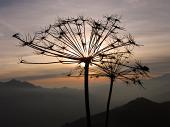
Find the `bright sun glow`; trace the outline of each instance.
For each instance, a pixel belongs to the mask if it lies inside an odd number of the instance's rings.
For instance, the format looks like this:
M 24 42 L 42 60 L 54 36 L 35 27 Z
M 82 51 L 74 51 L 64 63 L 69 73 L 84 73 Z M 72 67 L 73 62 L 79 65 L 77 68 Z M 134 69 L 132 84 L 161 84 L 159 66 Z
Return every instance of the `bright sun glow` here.
M 85 67 L 85 63 L 83 62 L 81 63 L 80 64 L 81 67 Z

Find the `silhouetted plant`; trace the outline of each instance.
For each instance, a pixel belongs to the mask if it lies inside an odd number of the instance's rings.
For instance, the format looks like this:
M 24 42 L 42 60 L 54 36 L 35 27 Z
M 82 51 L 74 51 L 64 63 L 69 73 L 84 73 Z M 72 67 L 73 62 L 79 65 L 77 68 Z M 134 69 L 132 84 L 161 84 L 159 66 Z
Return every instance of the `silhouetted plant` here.
M 84 72 L 84 81 L 85 99 L 86 113 L 87 123 L 87 127 L 91 127 L 90 111 L 89 100 L 88 79 L 89 69 L 89 65 L 100 62 L 104 58 L 111 55 L 113 50 L 129 45 L 136 45 L 134 41 L 130 38 L 127 38 L 120 34 L 119 31 L 124 29 L 119 26 L 120 21 L 118 16 L 106 16 L 101 20 L 97 20 L 90 18 L 85 18 L 81 16 L 77 18 L 71 18 L 63 19 L 59 18 L 56 22 L 43 30 L 38 32 L 32 37 L 28 35 L 24 37 L 18 33 L 12 36 L 20 40 L 21 46 L 27 46 L 34 49 L 39 53 L 36 54 L 41 54 L 45 56 L 49 56 L 57 59 L 55 61 L 43 63 L 41 62 L 30 62 L 23 59 L 19 62 L 27 64 L 51 64 L 56 63 L 71 64 L 76 63 L 80 64 L 81 63 L 85 63 Z
M 130 52 L 132 51 L 128 50 L 128 52 L 117 52 L 115 53 L 111 56 L 107 58 L 102 60 L 100 64 L 96 64 L 97 68 L 93 69 L 91 75 L 97 77 L 106 77 L 110 79 L 110 86 L 108 99 L 107 101 L 106 112 L 105 127 L 108 127 L 109 119 L 109 114 L 110 104 L 112 92 L 113 84 L 115 80 L 121 80 L 127 84 L 132 84 L 139 85 L 143 87 L 141 79 L 148 77 L 149 77 L 148 72 L 149 72 L 149 68 L 146 66 L 142 65 L 139 61 L 135 61 L 135 63 L 133 64 L 131 63 L 130 58 L 132 54 Z
M 105 127 L 108 127 L 109 119 L 109 112 L 111 99 L 113 84 L 115 80 L 120 80 L 130 85 L 131 84 L 139 85 L 144 88 L 143 85 L 142 79 L 149 77 L 148 72 L 149 74 L 149 68 L 146 66 L 142 65 L 140 61 L 134 60 L 132 58 L 133 53 L 132 52 L 132 48 L 131 50 L 128 48 L 122 48 L 121 51 L 115 50 L 115 52 L 112 52 L 112 55 L 106 56 L 106 57 L 102 59 L 102 61 L 96 64 L 97 63 L 94 63 L 95 67 L 91 68 L 90 67 L 90 71 L 89 75 L 92 77 L 97 77 L 95 78 L 102 77 L 106 77 L 110 79 L 110 84 L 108 100 L 107 101 L 106 112 Z M 70 72 L 69 76 L 75 77 L 79 77 L 84 75 L 84 69 L 79 65 Z
M 109 55 L 104 57 L 100 62 L 96 63 L 93 64 L 96 65 L 92 68 L 90 68 L 90 73 L 88 74 L 92 77 L 106 77 L 110 79 L 110 84 L 108 100 L 107 101 L 106 112 L 105 127 L 108 127 L 109 118 L 109 114 L 110 104 L 112 92 L 113 84 L 115 80 L 120 80 L 126 83 L 127 84 L 132 84 L 139 85 L 144 88 L 141 80 L 150 76 L 147 74 L 149 73 L 149 69 L 148 67 L 141 64 L 141 62 L 134 59 L 132 59 L 133 53 L 132 53 L 134 46 L 135 45 L 130 45 L 126 47 L 122 47 L 121 50 L 116 50 Z M 84 70 L 80 64 L 79 66 L 75 67 L 69 74 L 68 76 L 76 77 L 80 77 L 84 75 Z M 128 36 L 128 38 L 132 38 L 132 36 Z M 138 46 L 137 43 L 136 46 Z

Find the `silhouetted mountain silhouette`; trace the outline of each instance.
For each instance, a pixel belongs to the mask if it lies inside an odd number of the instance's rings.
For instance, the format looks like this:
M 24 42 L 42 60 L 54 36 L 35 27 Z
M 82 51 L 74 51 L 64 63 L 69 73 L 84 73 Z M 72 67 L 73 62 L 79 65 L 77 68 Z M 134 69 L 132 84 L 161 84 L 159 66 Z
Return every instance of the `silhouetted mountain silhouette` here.
M 83 90 L 80 90 L 66 87 L 51 89 L 46 88 L 42 88 L 30 83 L 22 81 L 14 80 L 14 79 L 7 82 L 0 82 L 0 127 L 61 127 L 64 123 L 73 121 L 81 117 L 85 116 L 84 111 L 84 101 Z M 163 118 L 170 118 L 170 116 L 166 117 L 169 111 L 164 111 L 170 107 L 170 103 L 168 102 L 160 104 L 147 100 L 143 98 L 138 99 L 130 102 L 125 105 L 115 109 L 111 111 L 111 125 L 115 125 L 122 122 L 128 125 L 132 122 L 138 124 L 142 121 L 146 121 L 150 120 L 155 119 L 156 122 L 159 122 L 158 118 L 160 117 L 160 123 Z M 105 98 L 103 98 L 103 94 L 107 94 L 107 85 L 103 85 L 102 87 L 96 88 L 91 91 L 90 99 L 93 113 L 103 112 L 105 108 Z M 128 91 L 131 90 L 131 94 L 134 87 L 126 87 L 124 91 L 121 91 L 115 88 L 114 89 L 113 98 L 113 102 L 112 107 L 118 103 L 123 105 L 128 99 L 129 94 Z M 104 121 L 104 113 L 102 113 L 97 115 L 98 117 L 93 118 L 93 122 L 99 123 Z M 167 97 L 167 101 L 169 97 L 162 95 L 161 99 Z M 150 86 L 161 85 L 157 84 L 150 84 Z M 118 120 L 116 124 L 112 119 Z M 151 79 L 151 83 L 155 83 L 155 81 Z M 121 101 L 121 103 L 117 102 L 116 99 Z M 123 98 L 118 96 L 123 94 Z M 127 98 L 124 96 L 126 91 Z M 134 95 L 131 100 L 136 97 Z M 126 101 L 122 100 L 122 99 L 126 99 Z M 151 117 L 153 113 L 154 117 Z M 139 92 L 143 90 L 140 89 Z M 149 113 L 151 114 L 149 118 Z M 162 80 L 162 84 L 164 83 Z M 157 108 L 150 108 L 155 107 Z M 166 90 L 169 91 L 169 89 Z M 160 114 L 160 116 L 157 115 Z
M 111 110 L 110 112 L 110 116 L 109 127 L 153 127 L 157 126 L 162 127 L 169 127 L 170 125 L 170 102 L 161 103 L 157 103 L 144 98 L 138 98 L 135 100 L 131 101 L 128 103 L 122 106 Z M 99 113 L 101 114 L 94 115 L 92 119 L 93 127 L 103 127 L 104 125 L 105 113 Z M 62 127 L 85 127 L 85 119 L 83 118 L 80 119 L 71 123 L 68 123 Z
M 7 82 L 0 82 L 0 127 L 59 127 L 67 121 L 72 121 L 80 117 L 84 116 L 84 100 L 83 91 L 81 90 L 64 87 L 60 88 L 51 89 L 38 87 L 30 83 L 26 82 L 24 82 L 13 79 Z M 100 106 L 101 106 L 100 102 L 98 102 L 96 98 L 92 96 L 92 100 L 94 104 L 95 108 L 95 112 L 101 110 Z
M 138 97 L 144 97 L 154 101 L 159 102 L 170 101 L 170 75 L 169 73 L 164 75 L 149 79 L 144 81 L 144 84 L 143 84 L 146 89 L 144 89 L 140 87 L 132 85 L 128 85 L 121 83 L 123 84 L 118 84 L 118 82 L 116 82 L 113 89 L 112 104 L 118 106 L 119 106 L 126 103 L 130 100 L 133 100 Z M 96 85 L 94 88 L 90 89 L 93 93 L 94 94 L 100 98 L 104 100 L 108 97 L 108 84 L 104 84 L 106 85 Z
M 156 104 L 159 104 L 155 102 L 154 102 L 143 97 L 141 97 L 136 99 L 132 101 L 131 101 L 124 105 L 129 108 L 130 107 L 134 107 L 132 106 L 136 107 L 140 107 L 140 105 L 142 109 L 144 106 L 152 106 Z
M 15 79 L 12 79 L 6 82 L 0 82 L 0 88 L 40 88 L 40 86 L 36 86 L 28 82 L 24 81 L 23 82 Z

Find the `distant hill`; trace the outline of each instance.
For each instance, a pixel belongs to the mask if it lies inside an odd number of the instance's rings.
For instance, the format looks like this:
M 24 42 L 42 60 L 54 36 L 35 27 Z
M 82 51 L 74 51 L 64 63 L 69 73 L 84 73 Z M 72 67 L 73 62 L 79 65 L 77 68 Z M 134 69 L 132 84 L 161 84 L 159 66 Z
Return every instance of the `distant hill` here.
M 60 127 L 66 123 L 66 122 L 70 122 L 85 116 L 84 97 L 84 91 L 82 90 L 71 88 L 66 87 L 49 89 L 37 86 L 28 82 L 13 79 L 6 82 L 0 82 L 0 127 Z M 120 112 L 120 116 L 112 117 L 115 119 L 121 118 L 125 119 L 124 116 L 130 118 L 130 116 L 122 115 L 124 114 L 124 110 L 128 112 L 130 108 L 136 109 L 132 107 L 138 107 L 142 106 L 142 113 L 144 113 L 143 108 L 145 104 L 149 111 L 148 104 L 152 107 L 163 105 L 165 105 L 163 109 L 167 109 L 167 107 L 170 107 L 169 102 L 160 104 L 150 101 L 148 101 L 153 100 L 157 102 L 161 102 L 170 101 L 170 84 L 169 86 L 170 78 L 170 74 L 167 74 L 160 77 L 150 79 L 144 82 L 145 89 L 137 86 L 132 85 L 128 86 L 125 84 L 118 84 L 116 81 L 114 84 L 112 97 L 111 104 L 111 108 L 114 115 L 116 111 Z M 104 111 L 106 104 L 107 96 L 108 98 L 109 83 L 104 85 L 97 85 L 94 87 L 90 86 L 90 100 L 91 112 L 94 114 Z M 138 99 L 140 103 L 135 100 L 135 102 L 127 103 L 131 100 L 133 100 L 138 97 L 144 97 L 150 99 L 148 100 L 145 99 Z M 132 118 L 129 122 L 137 119 L 132 116 L 137 114 L 131 114 Z M 104 119 L 101 112 L 101 115 L 98 114 L 99 118 Z M 154 110 L 158 115 L 160 110 L 157 109 L 157 112 Z M 119 107 L 120 110 L 115 109 L 115 107 Z M 167 116 L 162 113 L 160 116 Z M 150 115 L 150 118 L 149 118 L 146 116 L 147 119 L 152 119 Z M 141 113 L 137 111 L 136 110 L 135 113 Z M 141 121 L 143 119 L 141 114 Z M 116 124 L 115 121 L 112 123 Z M 139 104 L 139 106 L 136 105 Z
M 162 127 L 169 127 L 170 125 L 170 102 L 161 103 L 157 103 L 144 98 L 138 98 L 126 104 L 117 108 L 110 110 L 110 118 L 109 127 L 153 127 L 157 126 Z M 92 127 L 104 127 L 105 114 L 104 112 L 93 116 L 92 121 Z M 85 124 L 85 119 L 83 118 L 80 119 L 75 121 L 74 122 L 65 124 L 63 127 L 86 127 Z
M 28 82 L 24 81 L 23 82 L 15 79 L 12 79 L 12 80 L 5 82 L 0 82 L 0 88 L 41 88 L 38 86 L 36 86 Z
M 133 100 L 136 98 L 140 97 L 144 97 L 154 101 L 159 102 L 170 101 L 170 75 L 168 72 L 167 74 L 146 80 L 143 81 L 143 87 L 144 85 L 145 89 L 139 86 L 131 84 L 128 84 L 128 85 L 122 82 L 114 82 L 112 97 L 111 103 L 111 107 L 119 106 L 124 104 L 128 102 L 129 100 Z M 92 93 L 98 97 L 103 100 L 106 100 L 108 96 L 109 86 L 109 82 L 107 83 L 106 81 L 106 84 L 102 85 L 97 85 L 96 83 L 95 87 L 94 87 L 90 89 L 91 93 Z
M 65 87 L 59 88 L 50 89 L 48 88 L 43 88 L 36 86 L 33 84 L 12 79 L 12 80 L 5 82 L 0 82 L 0 127 L 59 127 L 67 121 L 72 121 L 80 117 L 84 116 L 84 91 L 82 90 L 74 89 Z M 93 103 L 93 109 L 92 107 L 94 113 L 101 111 L 101 105 L 102 105 L 95 96 L 91 95 L 90 94 L 91 100 Z

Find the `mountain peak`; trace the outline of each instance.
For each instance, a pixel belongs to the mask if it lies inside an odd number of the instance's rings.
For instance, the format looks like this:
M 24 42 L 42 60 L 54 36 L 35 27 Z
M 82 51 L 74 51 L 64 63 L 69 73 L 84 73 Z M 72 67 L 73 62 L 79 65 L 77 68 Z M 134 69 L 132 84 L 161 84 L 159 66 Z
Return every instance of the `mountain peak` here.
M 4 83 L 20 83 L 22 82 L 16 79 L 12 79 L 6 82 Z
M 144 103 L 142 102 L 147 103 L 152 103 L 154 102 L 150 100 L 143 97 L 139 97 L 135 99 L 134 102 L 141 102 Z
M 136 98 L 136 99 L 131 101 L 126 104 L 126 105 L 129 109 L 129 107 L 134 107 L 138 108 L 139 106 L 139 108 L 145 106 L 151 106 L 157 104 L 157 103 L 143 97 L 138 97 L 140 98 Z
M 3 88 L 1 87 L 6 88 L 40 88 L 30 83 L 25 81 L 21 81 L 16 79 L 12 79 L 6 82 L 1 83 L 0 87 Z
M 170 113 L 169 106 L 169 102 L 164 103 L 158 103 L 154 102 L 142 97 L 138 98 L 137 98 L 122 106 L 114 109 L 111 109 L 109 113 L 110 114 L 109 117 L 110 121 L 109 123 L 109 127 L 113 126 L 120 127 L 128 126 L 129 127 L 134 127 L 139 126 L 137 127 L 156 126 L 169 126 L 170 124 L 169 120 L 170 122 L 169 113 Z M 93 116 L 93 127 L 102 127 L 104 126 L 105 112 L 101 113 L 100 113 Z M 85 119 L 83 118 L 64 125 L 63 127 L 79 127 L 84 125 L 84 123 Z

